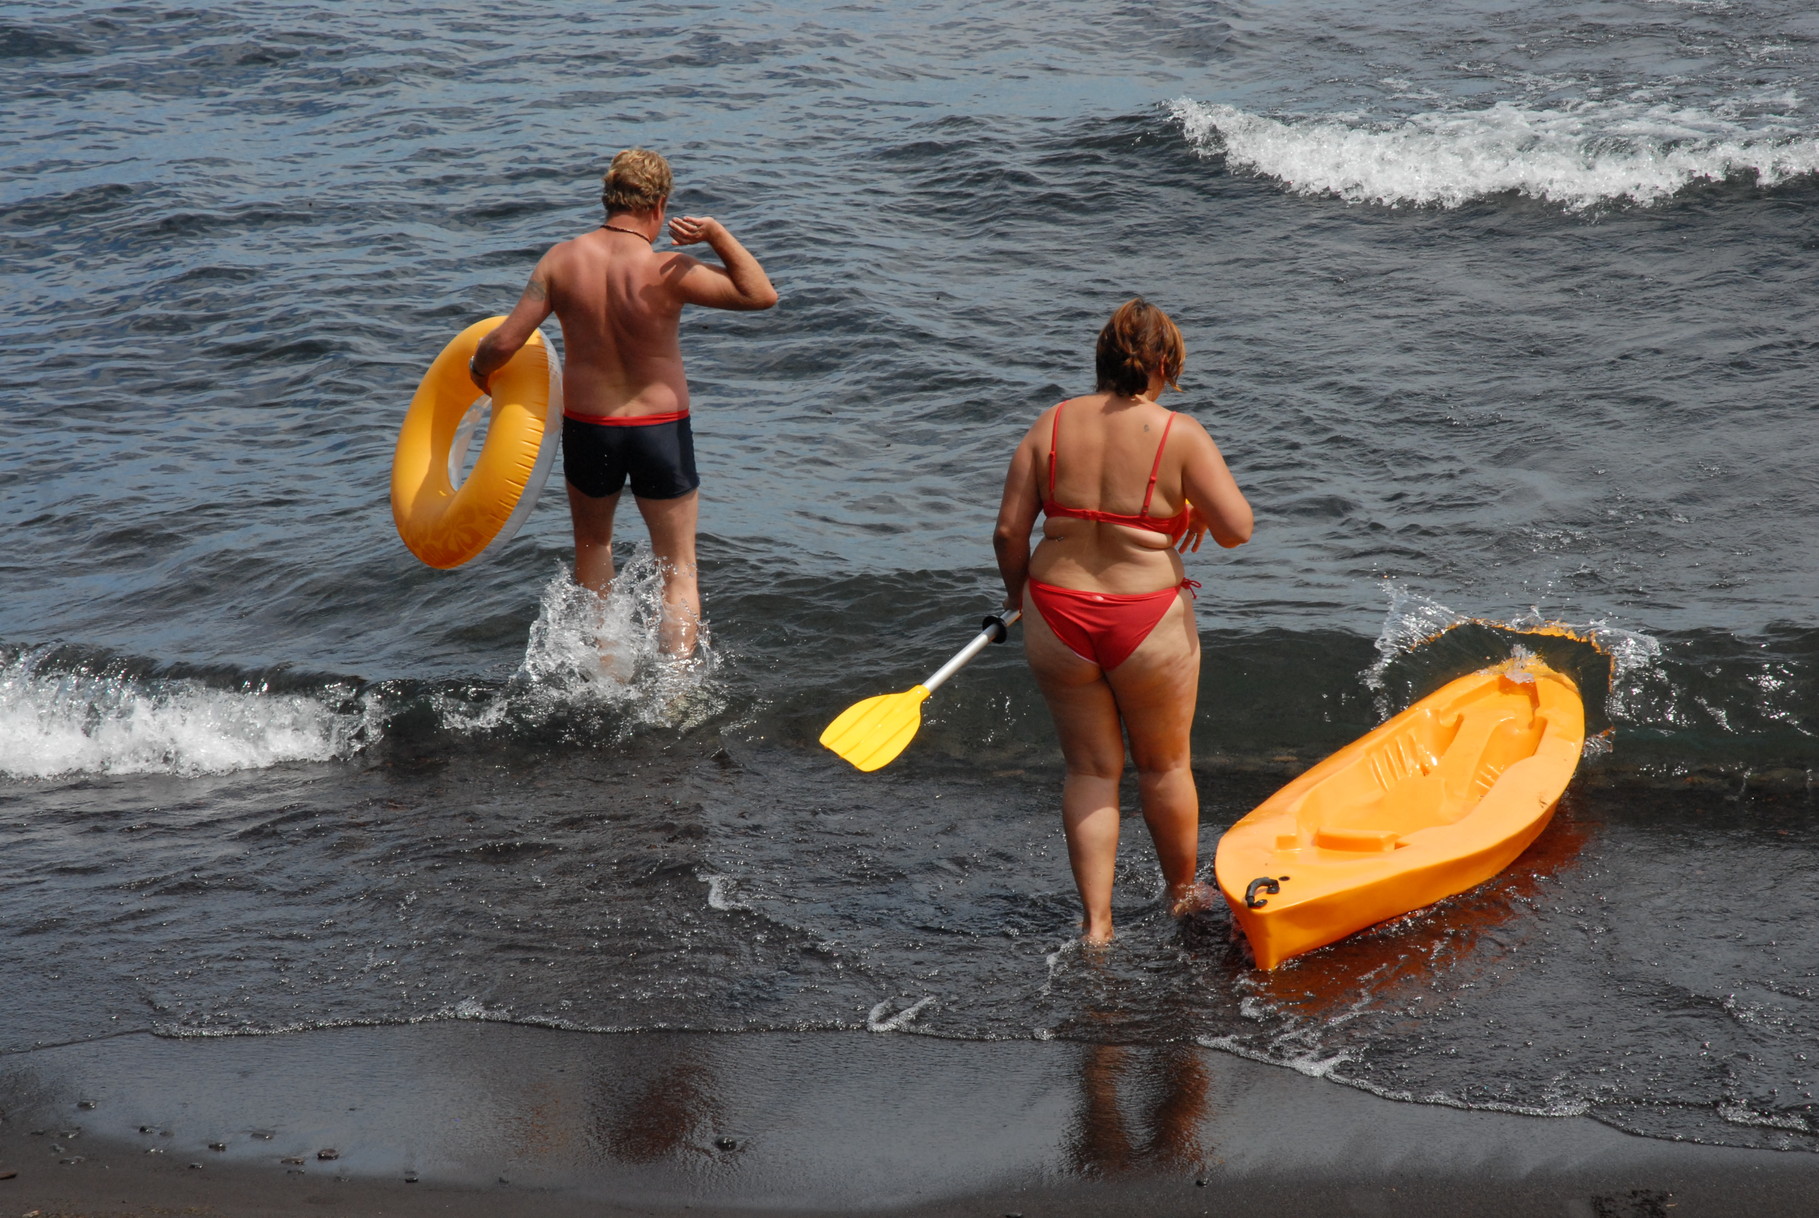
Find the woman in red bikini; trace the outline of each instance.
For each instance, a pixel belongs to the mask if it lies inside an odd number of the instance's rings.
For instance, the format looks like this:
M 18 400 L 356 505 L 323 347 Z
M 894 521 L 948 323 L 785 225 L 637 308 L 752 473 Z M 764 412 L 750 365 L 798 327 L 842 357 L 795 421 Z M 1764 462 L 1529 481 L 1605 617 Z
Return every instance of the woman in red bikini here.
M 1189 581 L 1180 558 L 1208 533 L 1223 547 L 1236 547 L 1251 538 L 1252 512 L 1209 435 L 1197 421 L 1157 405 L 1163 388 L 1176 386 L 1185 359 L 1181 333 L 1165 313 L 1139 298 L 1123 304 L 1100 333 L 1096 353 L 1097 392 L 1063 402 L 1043 413 L 1021 440 L 1007 474 L 994 544 L 1010 608 L 1034 607 L 1024 618 L 1026 656 L 1051 711 L 1067 765 L 1061 805 L 1070 861 L 1084 909 L 1083 939 L 1097 945 L 1112 938 L 1111 897 L 1120 821 L 1118 798 L 1126 734 L 1138 773 L 1141 807 L 1160 860 L 1173 913 L 1184 914 L 1204 904 L 1207 895 L 1197 883 L 1198 801 L 1190 766 L 1190 733 L 1196 702 L 1200 652 Z M 1030 539 L 1038 514 L 1045 516 L 1042 539 L 1031 553 Z

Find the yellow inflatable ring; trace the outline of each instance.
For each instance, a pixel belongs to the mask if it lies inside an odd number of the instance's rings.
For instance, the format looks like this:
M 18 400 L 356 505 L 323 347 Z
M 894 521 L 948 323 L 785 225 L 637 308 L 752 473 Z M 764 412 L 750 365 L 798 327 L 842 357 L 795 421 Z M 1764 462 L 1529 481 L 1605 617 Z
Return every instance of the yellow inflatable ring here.
M 470 377 L 468 365 L 481 339 L 505 319 L 495 316 L 468 327 L 445 347 L 428 368 L 412 400 L 397 441 L 392 470 L 391 501 L 397 530 L 408 549 L 426 564 L 441 569 L 454 568 L 505 544 L 528 516 L 547 477 L 561 431 L 562 403 L 560 367 L 540 332 L 534 331 L 525 345 L 491 378 L 492 398 L 482 397 Z M 465 479 L 460 473 L 473 430 L 491 410 L 483 446 Z

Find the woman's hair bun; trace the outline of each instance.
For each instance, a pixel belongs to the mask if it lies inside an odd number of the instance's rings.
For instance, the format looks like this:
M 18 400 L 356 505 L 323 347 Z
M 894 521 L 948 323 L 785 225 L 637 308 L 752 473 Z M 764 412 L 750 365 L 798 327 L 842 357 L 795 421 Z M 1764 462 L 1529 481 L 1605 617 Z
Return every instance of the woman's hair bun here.
M 1184 345 L 1180 331 L 1166 313 L 1137 296 L 1119 306 L 1098 336 L 1095 363 L 1097 389 L 1134 397 L 1147 389 L 1152 370 L 1161 370 L 1166 385 L 1179 390 L 1177 382 L 1184 365 Z

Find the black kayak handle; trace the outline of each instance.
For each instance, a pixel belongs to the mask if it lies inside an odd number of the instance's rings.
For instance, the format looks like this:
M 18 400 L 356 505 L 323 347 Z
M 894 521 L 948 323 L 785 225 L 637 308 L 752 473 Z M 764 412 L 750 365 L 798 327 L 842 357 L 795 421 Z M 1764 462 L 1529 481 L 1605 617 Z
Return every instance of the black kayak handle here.
M 1247 908 L 1254 909 L 1263 908 L 1268 904 L 1267 900 L 1258 898 L 1256 894 L 1260 888 L 1273 895 L 1280 893 L 1280 884 L 1275 878 L 1264 876 L 1251 881 L 1247 887 L 1245 901 Z

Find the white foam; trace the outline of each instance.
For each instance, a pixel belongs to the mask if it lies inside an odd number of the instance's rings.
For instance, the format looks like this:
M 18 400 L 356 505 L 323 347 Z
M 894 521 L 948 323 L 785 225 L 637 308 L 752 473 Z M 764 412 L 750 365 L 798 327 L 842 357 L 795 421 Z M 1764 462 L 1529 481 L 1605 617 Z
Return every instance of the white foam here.
M 1309 1077 L 1345 1082 L 1351 1081 L 1334 1077 L 1334 1070 L 1356 1059 L 1350 1054 L 1342 1051 L 1323 1058 L 1315 1054 L 1296 1053 L 1280 1054 L 1254 1049 L 1247 1045 L 1237 1035 L 1198 1037 L 1197 1044 L 1262 1063 L 1282 1066 Z
M 1334 195 L 1353 203 L 1457 207 L 1475 199 L 1511 192 L 1579 210 L 1605 203 L 1653 204 L 1696 184 L 1750 177 L 1765 187 L 1819 171 L 1819 140 L 1785 116 L 1759 115 L 1743 120 L 1693 108 L 1635 102 L 1586 100 L 1533 110 L 1503 101 L 1486 109 L 1433 111 L 1388 123 L 1350 114 L 1270 117 L 1183 97 L 1167 105 L 1191 146 L 1204 157 L 1222 156 L 1229 167 L 1278 179 L 1297 194 Z
M 1605 711 L 1613 722 L 1653 721 L 1659 717 L 1656 707 L 1640 705 L 1658 699 L 1662 692 L 1672 693 L 1661 667 L 1662 648 L 1659 641 L 1641 632 L 1611 625 L 1602 619 L 1578 623 L 1546 619 L 1536 609 L 1505 622 L 1471 617 L 1392 582 L 1388 587 L 1391 599 L 1375 646 L 1378 656 L 1362 677 L 1377 699 L 1379 711 L 1386 717 L 1391 713 L 1387 695 L 1386 677 L 1391 665 L 1450 629 L 1475 622 L 1520 635 L 1525 632 L 1568 635 L 1596 647 L 1608 660 L 1612 669 Z M 1531 649 L 1515 642 L 1510 653 L 1518 668 L 1535 657 Z M 1608 749 L 1608 741 L 1594 748 Z
M 84 669 L 71 672 L 45 671 L 52 648 L 25 650 L 0 668 L 0 774 L 33 780 L 76 773 L 193 775 L 261 768 L 288 762 L 333 760 L 348 757 L 363 746 L 372 712 L 363 700 L 353 699 L 353 710 L 336 709 L 328 699 L 298 694 L 274 694 L 263 688 L 225 691 L 191 679 L 142 678 Z M 327 693 L 336 702 L 347 703 L 353 691 L 339 687 Z
M 1196 1044 L 1256 1062 L 1287 1068 L 1308 1077 L 1320 1079 L 1370 1093 L 1384 1099 L 1476 1111 L 1488 1111 L 1539 1117 L 1560 1118 L 1584 1116 L 1592 1108 L 1589 1101 L 1576 1097 L 1543 1104 L 1522 1104 L 1491 1100 L 1467 1100 L 1442 1092 L 1433 1092 L 1417 1095 L 1409 1091 L 1387 1087 L 1339 1072 L 1341 1067 L 1359 1060 L 1347 1050 L 1324 1055 L 1277 1041 L 1264 1049 L 1254 1048 L 1237 1035 L 1197 1037 Z
M 868 1014 L 866 1024 L 868 1031 L 876 1033 L 902 1032 L 917 1018 L 924 1009 L 935 1002 L 934 996 L 926 996 L 906 1008 L 887 1018 L 886 1014 L 894 1004 L 892 1000 L 887 999 L 875 1005 Z
M 1796 1114 L 1772 1115 L 1759 1113 L 1743 1105 L 1735 1103 L 1721 1103 L 1716 1110 L 1720 1117 L 1733 1124 L 1797 1131 L 1802 1133 L 1811 1132 L 1811 1128 L 1806 1120 Z
M 710 908 L 721 911 L 747 910 L 748 906 L 731 895 L 739 882 L 732 877 L 722 874 L 698 874 L 698 878 L 709 885 L 705 900 Z
M 343 760 L 380 739 L 386 715 L 381 691 L 334 684 L 317 694 L 274 693 L 263 686 L 223 690 L 193 679 L 132 677 L 119 672 L 54 669 L 55 647 L 23 650 L 0 666 L 0 775 L 36 779 L 77 773 L 194 775 L 263 768 L 288 762 Z M 646 725 L 686 731 L 724 708 L 726 698 L 716 679 L 720 661 L 703 629 L 695 656 L 681 662 L 662 654 L 659 644 L 662 579 L 648 546 L 639 546 L 604 599 L 575 584 L 563 568 L 546 584 L 520 667 L 504 686 L 435 690 L 427 696 L 442 728 L 475 734 L 560 720 L 576 711 L 607 710 L 621 733 Z
M 575 583 L 566 567 L 561 565 L 543 589 L 539 610 L 518 669 L 499 695 L 473 703 L 450 698 L 437 707 L 445 725 L 465 730 L 486 731 L 516 717 L 540 718 L 575 709 L 609 709 L 621 716 L 625 727 L 650 726 L 685 729 L 696 725 L 725 707 L 725 696 L 715 679 L 721 662 L 703 623 L 693 657 L 677 661 L 661 651 L 659 633 L 662 614 L 662 571 L 647 544 L 641 542 L 621 568 L 604 599 Z

